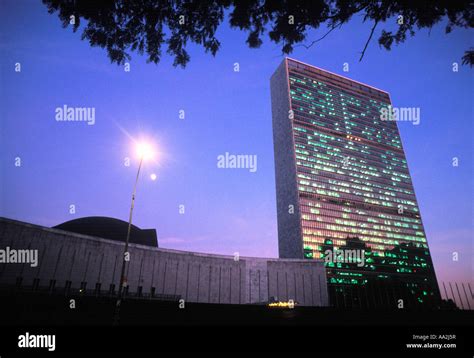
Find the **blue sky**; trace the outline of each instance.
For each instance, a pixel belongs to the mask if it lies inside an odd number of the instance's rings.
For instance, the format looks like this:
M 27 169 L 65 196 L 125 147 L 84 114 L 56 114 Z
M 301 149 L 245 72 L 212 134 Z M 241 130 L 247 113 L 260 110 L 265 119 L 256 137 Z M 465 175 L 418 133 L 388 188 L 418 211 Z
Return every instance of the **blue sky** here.
M 172 58 L 165 55 L 159 65 L 147 64 L 144 57 L 132 53 L 130 73 L 110 62 L 104 50 L 91 47 L 69 28 L 63 29 L 57 15 L 50 15 L 40 2 L 7 0 L 0 3 L 1 96 L 0 101 L 1 129 L 1 190 L 0 215 L 50 227 L 74 218 L 93 215 L 110 216 L 127 220 L 133 183 L 138 163 L 125 167 L 123 158 L 133 155 L 133 146 L 125 131 L 134 137 L 147 136 L 157 142 L 161 154 L 158 163 L 146 163 L 138 188 L 134 223 L 143 228 L 157 228 L 160 246 L 174 249 L 249 256 L 278 256 L 269 78 L 283 58 L 279 46 L 266 40 L 260 49 L 250 49 L 245 45 L 246 34 L 229 28 L 226 21 L 217 31 L 222 47 L 214 58 L 195 45 L 188 47 L 192 59 L 185 69 L 172 67 Z M 298 46 L 291 57 L 388 91 L 396 107 L 421 107 L 421 122 L 418 126 L 405 122 L 399 126 L 438 277 L 442 280 L 472 281 L 473 195 L 473 70 L 463 65 L 454 73 L 452 67 L 472 44 L 472 32 L 457 29 L 445 36 L 443 25 L 437 25 L 431 32 L 423 31 L 389 52 L 379 48 L 375 36 L 362 62 L 357 62 L 371 27 L 357 18 L 308 50 Z M 96 108 L 96 123 L 92 126 L 82 123 L 55 122 L 55 108 L 65 105 Z M 217 169 L 217 156 L 226 153 L 258 155 L 257 173 L 244 170 Z M 324 32 L 310 32 L 309 39 L 319 38 Z M 452 167 L 452 157 L 459 157 L 459 167 Z M 76 215 L 69 214 L 70 204 L 76 205 Z M 13 71 L 16 62 L 21 63 L 21 73 Z M 452 261 L 452 252 L 459 252 L 459 261 Z M 22 159 L 21 167 L 14 166 L 16 156 Z M 180 215 L 178 207 L 185 204 L 185 215 Z M 179 110 L 185 110 L 185 120 L 179 119 Z M 149 179 L 151 172 L 158 175 L 156 182 Z M 343 72 L 344 62 L 349 63 L 349 72 Z M 236 61 L 241 72 L 233 72 Z

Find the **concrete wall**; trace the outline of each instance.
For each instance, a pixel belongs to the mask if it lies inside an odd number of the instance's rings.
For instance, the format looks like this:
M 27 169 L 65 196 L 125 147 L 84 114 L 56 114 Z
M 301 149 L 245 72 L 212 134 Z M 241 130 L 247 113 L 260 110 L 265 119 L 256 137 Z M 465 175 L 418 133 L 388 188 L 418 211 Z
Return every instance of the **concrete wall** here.
M 267 302 L 270 297 L 277 297 L 280 301 L 292 299 L 302 305 L 320 306 L 328 305 L 326 275 L 322 262 L 314 260 L 290 260 L 240 257 L 236 262 L 233 256 L 213 255 L 171 250 L 131 244 L 127 278 L 129 286 L 129 294 L 135 294 L 141 285 L 143 294 L 150 294 L 153 286 L 156 294 L 177 295 L 189 302 L 221 303 L 236 304 Z M 29 264 L 12 263 L 4 264 L 0 263 L 0 285 L 15 285 L 18 277 L 22 277 L 22 286 L 31 287 L 35 278 L 39 280 L 39 287 L 49 287 L 51 280 L 56 280 L 56 289 L 64 288 L 66 281 L 71 281 L 72 290 L 80 288 L 82 281 L 87 283 L 86 290 L 93 290 L 97 283 L 101 283 L 101 291 L 108 292 L 111 283 L 118 289 L 124 244 L 119 242 L 52 229 L 3 218 L 0 218 L 0 250 L 4 250 L 7 246 L 13 249 L 38 249 L 38 267 L 33 267 Z

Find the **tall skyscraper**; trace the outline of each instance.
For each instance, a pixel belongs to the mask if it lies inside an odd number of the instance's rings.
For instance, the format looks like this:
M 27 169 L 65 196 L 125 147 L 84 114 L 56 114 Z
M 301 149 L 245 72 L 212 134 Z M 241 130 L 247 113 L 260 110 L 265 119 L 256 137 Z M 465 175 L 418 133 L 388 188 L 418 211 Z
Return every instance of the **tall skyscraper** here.
M 390 95 L 386 92 L 336 74 L 287 58 L 281 64 L 271 78 L 271 89 L 278 217 L 279 254 L 281 258 L 321 258 L 325 260 L 331 299 L 336 306 L 369 306 L 400 304 L 405 306 L 438 302 L 439 292 L 420 213 L 396 121 L 386 120 L 381 114 L 391 106 Z

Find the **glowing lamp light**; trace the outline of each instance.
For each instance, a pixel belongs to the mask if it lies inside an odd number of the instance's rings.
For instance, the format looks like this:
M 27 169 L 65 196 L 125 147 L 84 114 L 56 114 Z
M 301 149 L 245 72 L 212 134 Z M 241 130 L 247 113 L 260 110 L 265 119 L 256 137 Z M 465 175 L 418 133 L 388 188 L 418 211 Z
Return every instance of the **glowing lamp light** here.
M 157 179 L 157 175 L 154 173 L 150 175 L 151 180 L 155 181 Z
M 288 302 L 283 301 L 273 302 L 268 304 L 268 307 L 273 308 L 293 308 L 297 305 L 296 304 L 293 300 L 289 300 Z
M 145 142 L 138 142 L 136 148 L 137 155 L 145 160 L 152 159 L 154 158 L 155 153 L 154 149 L 149 143 Z

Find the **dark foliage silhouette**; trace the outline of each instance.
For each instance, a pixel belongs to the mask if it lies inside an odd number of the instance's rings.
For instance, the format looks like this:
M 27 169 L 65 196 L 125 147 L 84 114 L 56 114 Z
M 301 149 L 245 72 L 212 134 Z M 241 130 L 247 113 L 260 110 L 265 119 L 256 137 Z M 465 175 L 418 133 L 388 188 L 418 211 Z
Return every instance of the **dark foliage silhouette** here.
M 221 46 L 215 32 L 227 14 L 231 28 L 236 28 L 248 33 L 247 43 L 250 48 L 258 48 L 263 42 L 262 38 L 266 35 L 281 48 L 284 54 L 290 54 L 296 46 L 311 47 L 328 36 L 334 30 L 340 28 L 356 15 L 360 15 L 369 24 L 368 37 L 361 51 L 360 60 L 362 60 L 376 30 L 383 25 L 396 28 L 396 32 L 382 29 L 378 42 L 381 47 L 390 50 L 394 44 L 401 44 L 421 29 L 429 29 L 446 19 L 446 35 L 456 28 L 470 28 L 474 26 L 473 5 L 466 1 L 431 1 L 427 0 L 413 1 L 387 1 L 299 0 L 266 1 L 262 0 L 135 0 L 131 1 L 123 0 L 42 0 L 50 13 L 57 13 L 64 27 L 71 26 L 75 32 L 85 22 L 82 38 L 94 46 L 105 48 L 112 63 L 122 64 L 131 59 L 131 51 L 146 54 L 148 62 L 158 63 L 161 59 L 164 45 L 168 54 L 174 57 L 174 65 L 184 67 L 191 60 L 185 46 L 191 42 L 200 45 L 214 56 Z M 327 31 L 320 37 L 311 41 L 307 39 L 308 30 L 327 27 Z M 474 65 L 474 57 L 472 47 L 462 57 L 463 64 Z

